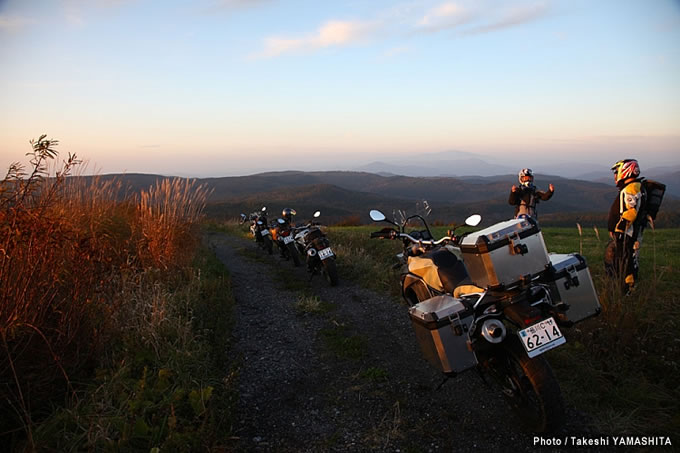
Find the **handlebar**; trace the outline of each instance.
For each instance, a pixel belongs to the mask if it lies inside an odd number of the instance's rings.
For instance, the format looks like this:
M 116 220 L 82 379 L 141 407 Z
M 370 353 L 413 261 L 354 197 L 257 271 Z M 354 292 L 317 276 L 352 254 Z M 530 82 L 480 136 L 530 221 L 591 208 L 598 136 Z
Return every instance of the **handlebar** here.
M 422 245 L 427 245 L 434 246 L 439 245 L 445 242 L 454 239 L 448 235 L 438 240 L 427 240 L 417 239 L 406 233 L 399 233 L 393 229 L 388 231 L 381 231 L 369 233 L 371 238 L 375 238 L 392 239 L 401 238 L 406 239 L 415 244 Z
M 404 238 L 416 244 L 423 245 L 429 245 L 434 246 L 439 245 L 447 241 L 453 240 L 451 236 L 445 236 L 438 240 L 423 240 L 414 238 L 406 233 L 399 233 L 398 237 Z

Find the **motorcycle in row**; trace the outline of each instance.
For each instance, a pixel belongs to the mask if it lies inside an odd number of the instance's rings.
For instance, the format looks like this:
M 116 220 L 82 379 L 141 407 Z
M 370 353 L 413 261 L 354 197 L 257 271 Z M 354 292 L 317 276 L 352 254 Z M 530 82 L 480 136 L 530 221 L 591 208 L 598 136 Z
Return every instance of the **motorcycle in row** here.
M 273 254 L 273 242 L 267 221 L 267 210 L 265 206 L 258 212 L 253 212 L 247 218 L 245 214 L 241 214 L 241 223 L 245 223 L 246 219 L 251 222 L 249 229 L 256 243 L 270 254 Z
M 322 274 L 331 286 L 337 286 L 339 282 L 336 261 L 336 256 L 330 246 L 330 242 L 327 236 L 316 222 L 310 220 L 306 225 L 297 227 L 295 237 L 297 247 L 301 255 L 306 257 L 307 268 L 312 277 L 317 274 Z M 320 215 L 320 211 L 316 211 L 313 216 L 316 220 Z
M 293 217 L 297 214 L 294 209 L 287 208 L 282 211 L 282 218 L 278 218 L 275 223 L 271 224 L 270 231 L 272 236 L 280 251 L 280 255 L 287 260 L 291 259 L 296 267 L 300 267 L 301 263 L 300 257 L 295 244 L 295 230 L 292 224 Z
M 267 225 L 267 207 L 263 207 L 260 212 L 252 213 L 249 217 L 241 213 L 241 224 L 247 219 L 251 220 L 250 230 L 256 242 L 270 254 L 273 254 L 273 244 L 277 245 L 281 257 L 287 260 L 292 260 L 296 267 L 301 266 L 303 257 L 306 263 L 311 278 L 319 274 L 323 275 L 331 286 L 337 286 L 339 282 L 336 260 L 336 256 L 330 245 L 330 241 L 318 222 L 311 220 L 303 225 L 294 225 L 293 221 L 296 211 L 290 208 L 282 210 L 282 217 Z M 320 215 L 320 211 L 316 211 L 312 217 L 316 220 Z
M 488 384 L 495 383 L 526 428 L 538 432 L 549 432 L 559 427 L 564 420 L 564 405 L 559 384 L 543 353 L 566 343 L 562 330 L 600 312 L 600 306 L 585 259 L 577 254 L 548 254 L 538 222 L 530 218 L 508 220 L 476 232 L 456 235 L 456 227 L 437 241 L 421 215 L 408 216 L 401 224 L 388 220 L 381 211 L 371 210 L 370 217 L 377 222 L 388 222 L 391 226 L 370 234 L 372 238 L 402 240 L 404 250 L 397 256 L 403 269 L 401 276 L 402 295 L 409 306 L 409 315 L 424 357 L 448 377 L 475 368 Z M 465 221 L 467 226 L 477 226 L 482 218 L 475 214 Z M 412 222 L 418 222 L 414 230 L 406 232 Z

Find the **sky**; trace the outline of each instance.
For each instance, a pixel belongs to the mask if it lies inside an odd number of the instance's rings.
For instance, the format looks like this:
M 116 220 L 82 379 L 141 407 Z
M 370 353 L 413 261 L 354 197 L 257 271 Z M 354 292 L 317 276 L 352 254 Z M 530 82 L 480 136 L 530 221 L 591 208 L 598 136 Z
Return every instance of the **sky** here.
M 325 2 L 310 0 L 0 0 L 0 172 L 16 161 L 25 162 L 30 140 L 44 134 L 60 141 L 58 148 L 64 157 L 69 152 L 89 161 L 87 172 L 103 173 L 136 172 L 188 176 L 224 176 L 286 169 L 321 170 L 347 169 L 376 160 L 396 159 L 452 150 L 474 153 L 496 163 L 524 166 L 557 161 L 608 169 L 615 160 L 636 156 L 644 167 L 680 165 L 680 1 L 676 0 L 425 0 L 421 1 L 355 0 Z

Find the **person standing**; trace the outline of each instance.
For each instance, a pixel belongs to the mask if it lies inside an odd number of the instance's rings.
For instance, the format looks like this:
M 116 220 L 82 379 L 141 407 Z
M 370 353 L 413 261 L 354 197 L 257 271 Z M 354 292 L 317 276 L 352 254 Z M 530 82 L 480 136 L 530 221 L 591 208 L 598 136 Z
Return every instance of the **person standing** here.
M 643 233 L 647 220 L 646 215 L 642 212 L 646 201 L 646 192 L 643 180 L 640 176 L 640 168 L 636 159 L 623 159 L 615 163 L 611 168 L 619 192 L 610 209 L 608 219 L 608 229 L 611 240 L 607 247 L 605 255 L 605 267 L 609 276 L 623 278 L 623 289 L 628 295 L 632 291 L 638 278 L 639 264 L 639 256 Z
M 534 178 L 532 170 L 528 168 L 524 168 L 518 173 L 519 187 L 515 185 L 512 186 L 508 202 L 512 205 L 516 206 L 515 213 L 515 218 L 530 217 L 537 219 L 537 215 L 536 206 L 539 200 L 546 201 L 550 199 L 554 193 L 554 185 L 550 183 L 548 191 L 542 191 L 537 189 L 533 184 Z

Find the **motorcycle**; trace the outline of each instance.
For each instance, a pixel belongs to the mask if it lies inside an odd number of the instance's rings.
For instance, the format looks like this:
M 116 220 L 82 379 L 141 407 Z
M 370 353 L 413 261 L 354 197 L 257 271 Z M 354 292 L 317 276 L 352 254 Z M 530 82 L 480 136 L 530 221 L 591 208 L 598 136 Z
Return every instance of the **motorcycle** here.
M 564 420 L 564 405 L 560 387 L 543 353 L 564 344 L 566 340 L 561 330 L 599 313 L 600 306 L 584 259 L 576 254 L 564 255 L 548 254 L 537 223 L 531 219 L 513 219 L 474 233 L 457 236 L 451 230 L 444 238 L 435 241 L 423 217 L 413 216 L 400 225 L 387 219 L 380 211 L 371 210 L 371 220 L 389 222 L 392 226 L 370 234 L 372 238 L 400 239 L 405 243 L 401 260 L 406 268 L 401 278 L 403 296 L 410 305 L 409 314 L 424 357 L 448 377 L 476 368 L 487 384 L 495 383 L 525 427 L 536 432 L 549 432 L 559 427 Z M 415 217 L 425 224 L 425 229 L 406 232 L 407 222 Z M 482 218 L 471 216 L 465 223 L 475 227 Z
M 327 236 L 321 229 L 318 224 L 312 220 L 305 225 L 301 226 L 295 228 L 295 237 L 296 245 L 301 256 L 305 256 L 308 270 L 311 274 L 310 278 L 319 273 L 323 274 L 325 278 L 331 286 L 337 286 L 339 282 L 336 264 L 336 256 L 330 247 L 330 243 Z M 316 211 L 313 216 L 314 220 L 320 216 L 320 211 Z
M 273 254 L 273 243 L 267 223 L 267 213 L 266 207 L 263 207 L 260 212 L 255 212 L 250 214 L 249 218 L 251 222 L 250 231 L 258 245 L 270 254 Z M 241 219 L 245 222 L 245 216 L 243 213 Z
M 269 228 L 272 238 L 279 248 L 280 256 L 287 260 L 292 259 L 295 266 L 299 268 L 301 262 L 299 254 L 295 244 L 295 237 L 293 233 L 293 229 L 289 222 L 279 217 Z

